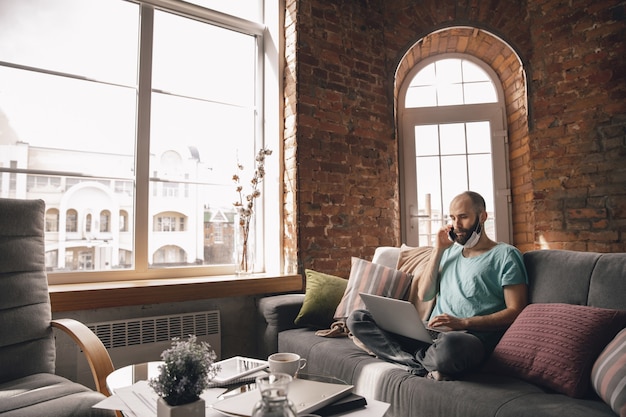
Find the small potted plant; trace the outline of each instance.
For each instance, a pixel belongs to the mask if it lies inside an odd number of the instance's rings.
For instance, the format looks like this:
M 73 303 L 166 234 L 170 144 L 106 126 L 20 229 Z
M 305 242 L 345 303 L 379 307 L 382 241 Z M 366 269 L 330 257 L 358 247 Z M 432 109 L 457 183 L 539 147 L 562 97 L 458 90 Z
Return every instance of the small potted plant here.
M 159 397 L 157 404 L 157 417 L 174 417 L 181 416 L 188 417 L 205 417 L 205 401 L 200 398 L 200 394 L 209 387 L 210 382 L 220 370 L 215 361 L 217 357 L 214 351 L 208 343 L 202 341 L 198 342 L 195 335 L 190 335 L 187 339 L 173 338 L 172 347 L 164 351 L 161 356 L 164 363 L 159 366 L 159 375 L 149 381 L 149 385 Z

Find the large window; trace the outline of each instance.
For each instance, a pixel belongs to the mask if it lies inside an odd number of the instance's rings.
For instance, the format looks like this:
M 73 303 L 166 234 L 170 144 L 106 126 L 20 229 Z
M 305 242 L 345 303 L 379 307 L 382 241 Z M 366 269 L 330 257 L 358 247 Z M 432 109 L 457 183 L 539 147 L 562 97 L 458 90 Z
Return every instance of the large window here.
M 272 15 L 262 1 L 199 0 L 192 2 L 149 0 L 3 0 L 0 6 L 0 197 L 45 199 L 48 213 L 46 244 L 48 268 L 52 282 L 111 279 L 169 276 L 225 274 L 234 271 L 234 261 L 226 256 L 210 257 L 210 253 L 233 253 L 233 222 L 222 224 L 222 239 L 209 241 L 203 237 L 209 212 L 234 213 L 235 189 L 232 179 L 239 163 L 252 169 L 257 148 L 277 146 L 278 138 L 268 135 L 269 128 L 276 132 L 278 106 L 268 106 L 268 97 L 277 97 L 278 73 L 266 71 L 267 63 L 277 59 L 278 46 L 266 48 L 277 28 L 275 20 L 271 28 L 260 18 Z M 263 190 L 256 221 L 259 248 L 266 244 L 264 224 L 278 221 L 277 214 L 267 215 L 262 199 L 278 193 L 272 184 Z M 268 172 L 278 172 L 278 151 L 275 159 L 268 159 Z M 94 271 L 93 276 L 73 277 L 71 271 Z M 257 260 L 261 271 L 268 262 L 266 258 Z M 220 245 L 219 251 L 206 245 Z M 56 226 L 54 216 L 62 222 Z
M 478 191 L 486 200 L 488 215 L 486 226 L 489 237 L 502 241 L 510 242 L 509 190 L 504 112 L 501 87 L 495 74 L 488 66 L 473 57 L 455 54 L 449 54 L 418 63 L 408 77 L 402 89 L 402 102 L 400 110 L 403 163 L 402 173 L 403 185 L 403 238 L 407 244 L 417 246 L 432 245 L 439 229 L 448 221 L 448 207 L 453 197 L 466 190 Z

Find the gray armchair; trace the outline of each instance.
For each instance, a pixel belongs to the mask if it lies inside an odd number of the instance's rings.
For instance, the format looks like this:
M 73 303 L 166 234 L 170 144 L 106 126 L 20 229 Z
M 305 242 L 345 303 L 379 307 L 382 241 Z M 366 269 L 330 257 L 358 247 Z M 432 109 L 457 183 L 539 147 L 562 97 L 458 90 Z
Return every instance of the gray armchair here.
M 105 378 L 114 368 L 106 349 L 97 337 L 83 324 L 71 319 L 52 320 L 45 264 L 44 231 L 45 203 L 41 200 L 0 199 L 0 417 L 115 416 L 113 411 L 91 408 L 109 394 L 105 384 Z M 86 355 L 92 371 L 98 392 L 54 374 L 56 354 L 53 327 L 68 333 L 79 345 Z

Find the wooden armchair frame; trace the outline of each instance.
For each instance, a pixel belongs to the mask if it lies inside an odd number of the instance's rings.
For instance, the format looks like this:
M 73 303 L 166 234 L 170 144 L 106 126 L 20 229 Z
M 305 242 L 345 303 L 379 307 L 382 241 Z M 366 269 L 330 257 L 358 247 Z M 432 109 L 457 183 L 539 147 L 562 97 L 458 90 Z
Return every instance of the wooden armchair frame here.
M 61 319 L 54 319 L 50 322 L 52 326 L 61 330 L 70 336 L 82 350 L 87 358 L 97 390 L 106 396 L 110 396 L 111 394 L 106 385 L 106 377 L 115 370 L 111 359 L 105 347 L 99 338 L 84 324 L 76 320 L 67 318 Z

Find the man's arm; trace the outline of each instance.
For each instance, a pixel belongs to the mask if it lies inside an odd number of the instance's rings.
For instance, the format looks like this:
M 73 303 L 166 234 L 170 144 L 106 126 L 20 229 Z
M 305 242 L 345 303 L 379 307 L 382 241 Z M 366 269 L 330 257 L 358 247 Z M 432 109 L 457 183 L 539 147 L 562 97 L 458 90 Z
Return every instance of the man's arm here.
M 516 284 L 503 287 L 506 308 L 493 314 L 482 316 L 477 316 L 466 318 L 459 318 L 445 314 L 440 315 L 433 318 L 429 321 L 429 326 L 434 327 L 444 326 L 456 330 L 483 330 L 488 331 L 505 329 L 509 327 L 521 312 L 527 304 L 527 284 Z
M 418 291 L 418 298 L 422 301 L 428 301 L 433 299 L 437 295 L 440 263 L 444 252 L 448 248 L 454 244 L 448 238 L 447 233 L 447 229 L 441 229 L 438 233 L 437 240 L 433 248 L 431 255 L 420 280 Z

